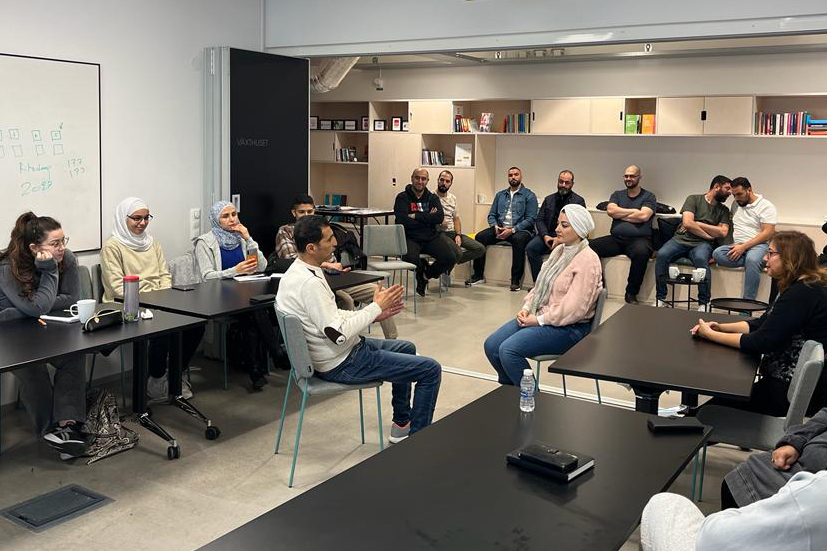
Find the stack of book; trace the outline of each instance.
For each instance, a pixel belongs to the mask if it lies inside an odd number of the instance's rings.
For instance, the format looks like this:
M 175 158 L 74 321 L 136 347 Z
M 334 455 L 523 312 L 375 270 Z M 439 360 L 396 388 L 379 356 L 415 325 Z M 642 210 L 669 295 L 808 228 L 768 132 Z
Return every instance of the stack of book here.
M 502 121 L 501 132 L 506 133 L 528 133 L 530 130 L 530 114 L 526 112 L 527 113 L 518 113 L 504 116 Z
M 454 132 L 479 132 L 480 128 L 478 123 L 476 119 L 472 118 L 463 117 L 460 115 L 456 115 L 454 122 Z
M 754 124 L 754 134 L 761 135 L 809 135 L 808 129 L 809 125 L 817 122 L 810 119 L 810 114 L 806 111 L 797 111 L 799 112 L 779 113 L 769 113 L 759 112 L 755 113 Z
M 426 166 L 431 165 L 442 166 L 447 165 L 446 158 L 443 152 L 434 150 L 422 149 L 422 165 Z
M 823 136 L 827 135 L 827 119 L 816 120 L 814 119 L 808 119 L 807 130 L 807 135 L 814 136 Z
M 627 134 L 654 134 L 655 130 L 655 114 L 626 114 L 625 119 L 625 127 L 624 132 Z
M 342 148 L 336 149 L 336 162 L 358 162 L 358 160 L 355 147 L 351 147 L 347 148 Z

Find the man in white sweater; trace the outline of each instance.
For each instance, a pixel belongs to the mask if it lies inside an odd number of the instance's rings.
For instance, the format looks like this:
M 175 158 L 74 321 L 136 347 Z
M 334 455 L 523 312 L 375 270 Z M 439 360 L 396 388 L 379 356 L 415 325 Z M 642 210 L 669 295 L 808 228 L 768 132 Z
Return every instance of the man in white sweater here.
M 337 308 L 334 295 L 326 281 L 320 264 L 328 260 L 337 243 L 328 222 L 322 216 L 305 216 L 298 220 L 293 230 L 298 256 L 280 281 L 277 297 L 277 307 L 284 312 L 298 317 L 301 321 L 316 375 L 325 380 L 346 384 L 356 384 L 371 381 L 387 381 L 392 383 L 393 424 L 391 428 L 390 442 L 395 443 L 431 424 L 441 378 L 441 365 L 433 359 L 416 355 L 415 346 L 409 341 L 365 338 L 360 335 L 372 322 L 386 319 L 401 311 L 403 288 L 397 284 L 385 290 L 378 286 L 372 303 L 357 311 L 341 310 Z M 411 408 L 411 383 L 416 384 Z

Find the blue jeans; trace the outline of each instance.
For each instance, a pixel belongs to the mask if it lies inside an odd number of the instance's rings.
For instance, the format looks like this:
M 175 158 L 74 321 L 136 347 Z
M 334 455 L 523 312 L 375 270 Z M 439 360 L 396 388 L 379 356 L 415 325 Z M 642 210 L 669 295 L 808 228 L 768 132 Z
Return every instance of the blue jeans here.
M 712 244 L 706 242 L 695 245 L 685 245 L 671 239 L 662 246 L 657 252 L 655 270 L 656 268 L 656 295 L 658 299 L 665 300 L 667 295 L 667 285 L 665 281 L 668 277 L 669 264 L 674 260 L 681 257 L 688 257 L 692 262 L 695 268 L 702 268 L 706 270 L 705 280 L 698 285 L 698 300 L 703 304 L 707 304 L 710 298 L 711 280 L 711 271 L 709 267 L 709 261 L 712 251 Z
M 318 377 L 324 380 L 345 384 L 356 384 L 377 381 L 387 381 L 392 383 L 392 396 L 393 420 L 398 426 L 411 422 L 410 433 L 412 434 L 431 424 L 441 378 L 441 365 L 431 358 L 416 355 L 415 345 L 409 341 L 367 338 L 363 337 L 343 362 L 330 371 L 315 373 Z M 416 385 L 414 391 L 413 407 L 411 407 L 411 385 L 414 381 Z
M 543 256 L 550 254 L 550 249 L 546 246 L 544 238 L 538 235 L 532 238 L 526 247 L 526 255 L 528 259 L 533 280 L 536 281 L 543 264 Z
M 549 325 L 541 326 L 520 327 L 515 318 L 511 319 L 487 338 L 484 344 L 484 351 L 491 364 L 497 372 L 499 383 L 519 386 L 524 370 L 530 368 L 526 357 L 548 354 L 563 354 L 588 334 L 591 328 L 591 321 L 558 327 Z
M 760 281 L 760 277 L 762 272 L 765 267 L 764 257 L 768 249 L 768 243 L 760 243 L 750 248 L 738 260 L 734 260 L 729 259 L 728 254 L 731 246 L 727 245 L 716 248 L 713 253 L 713 258 L 718 265 L 726 267 L 745 267 L 745 272 L 743 294 L 743 298 L 755 300 L 757 294 Z

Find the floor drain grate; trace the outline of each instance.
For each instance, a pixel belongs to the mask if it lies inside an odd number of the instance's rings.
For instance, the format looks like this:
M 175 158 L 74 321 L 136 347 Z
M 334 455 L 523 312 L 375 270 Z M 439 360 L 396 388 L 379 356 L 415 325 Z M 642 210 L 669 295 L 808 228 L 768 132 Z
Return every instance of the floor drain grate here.
M 35 532 L 41 532 L 62 523 L 87 513 L 112 501 L 107 497 L 77 485 L 70 485 L 1 510 L 0 515 L 19 525 Z

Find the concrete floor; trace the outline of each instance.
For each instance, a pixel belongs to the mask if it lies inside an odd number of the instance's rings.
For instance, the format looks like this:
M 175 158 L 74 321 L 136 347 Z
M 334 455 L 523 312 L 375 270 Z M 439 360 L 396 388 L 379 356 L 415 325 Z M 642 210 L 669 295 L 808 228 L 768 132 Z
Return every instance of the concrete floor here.
M 286 487 L 297 420 L 298 400 L 290 400 L 281 454 L 273 455 L 273 444 L 287 372 L 275 372 L 263 392 L 249 393 L 245 374 L 233 373 L 228 391 L 221 390 L 220 363 L 198 357 L 194 364 L 203 367 L 192 376 L 197 403 L 223 431 L 217 441 L 204 440 L 202 426 L 178 410 L 165 406 L 154 406 L 154 417 L 178 438 L 183 455 L 178 461 L 166 461 L 166 444 L 142 428 L 138 447 L 89 466 L 79 461 L 61 462 L 49 448 L 31 436 L 28 419 L 22 410 L 3 414 L 3 452 L 0 456 L 0 509 L 68 484 L 78 484 L 115 499 L 109 505 L 36 535 L 7 521 L 0 519 L 0 549 L 84 551 L 108 550 L 114 548 L 145 550 L 193 550 L 379 452 L 374 393 L 365 394 L 366 445 L 360 443 L 356 392 L 311 401 L 306 415 L 294 489 Z M 501 287 L 482 285 L 470 289 L 457 284 L 440 300 L 432 283 L 433 293 L 418 301 L 418 316 L 408 309 L 398 316 L 399 335 L 415 342 L 420 353 L 437 358 L 446 368 L 435 417 L 443 417 L 497 387 L 481 346 L 483 339 L 519 309 L 524 293 L 512 293 Z M 709 513 L 719 509 L 719 489 L 722 477 L 748 454 L 719 445 L 709 451 L 702 511 Z M 601 384 L 602 395 L 618 404 L 632 404 L 633 394 L 616 384 Z M 568 390 L 583 396 L 594 395 L 594 381 L 567 378 Z M 692 473 L 690 468 L 674 483 L 672 491 L 688 496 Z M 390 415 L 390 390 L 382 389 L 386 438 Z M 542 386 L 552 389 L 560 386 L 560 378 L 544 372 Z M 662 406 L 676 405 L 680 397 L 675 393 L 662 398 Z M 622 549 L 638 549 L 636 532 Z M 617 311 L 622 304 L 608 303 L 605 318 Z M 382 334 L 376 326 L 372 335 Z

